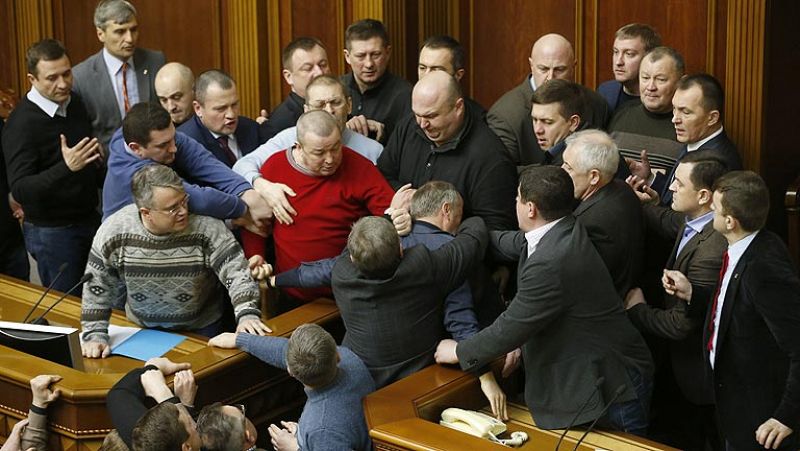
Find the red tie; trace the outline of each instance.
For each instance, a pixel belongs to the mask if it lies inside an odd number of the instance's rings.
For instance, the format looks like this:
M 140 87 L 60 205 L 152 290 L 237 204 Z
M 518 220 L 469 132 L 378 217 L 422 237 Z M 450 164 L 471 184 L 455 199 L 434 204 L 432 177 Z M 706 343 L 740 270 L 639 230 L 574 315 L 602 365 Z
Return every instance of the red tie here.
M 236 163 L 237 159 L 235 155 L 229 146 L 229 137 L 226 135 L 220 135 L 217 139 L 223 151 L 226 155 L 229 160 L 230 164 L 232 165 Z
M 124 105 L 124 109 L 126 113 L 130 110 L 130 103 L 128 95 L 127 80 L 127 73 L 128 65 L 125 61 L 122 66 L 122 89 Z
M 714 329 L 714 322 L 717 314 L 718 302 L 718 298 L 720 294 L 724 277 L 728 267 L 729 259 L 727 250 L 724 254 L 722 265 L 719 276 L 719 280 L 716 292 L 713 299 L 711 314 L 708 326 L 710 334 L 709 335 L 709 339 L 707 343 L 707 349 L 709 352 L 713 350 L 713 344 L 715 336 Z

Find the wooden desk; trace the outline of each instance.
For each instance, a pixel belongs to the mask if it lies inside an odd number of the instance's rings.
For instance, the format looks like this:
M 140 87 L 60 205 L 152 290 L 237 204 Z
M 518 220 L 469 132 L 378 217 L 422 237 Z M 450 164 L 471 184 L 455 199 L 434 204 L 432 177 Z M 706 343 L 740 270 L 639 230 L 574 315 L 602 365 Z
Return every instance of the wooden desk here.
M 376 450 L 396 451 L 401 450 L 508 450 L 510 449 L 437 424 L 441 413 L 447 407 L 457 407 L 488 412 L 477 378 L 454 368 L 432 365 L 424 370 L 384 388 L 368 396 L 364 402 L 366 420 Z M 531 438 L 519 450 L 553 450 L 563 430 L 548 431 L 537 428 L 526 407 L 510 403 L 509 410 L 508 432 L 525 431 Z M 597 431 L 589 434 L 578 450 L 593 451 L 597 449 L 642 451 L 647 450 L 674 450 L 669 447 L 628 434 Z M 570 451 L 585 430 L 577 429 L 569 432 L 559 449 Z
M 31 400 L 29 381 L 38 374 L 59 374 L 64 378 L 58 385 L 62 392 L 61 398 L 50 407 L 48 412 L 51 434 L 50 450 L 96 450 L 112 426 L 105 407 L 105 400 L 108 390 L 127 372 L 142 365 L 141 361 L 115 356 L 105 359 L 84 359 L 85 371 L 81 372 L 0 345 L 0 434 L 4 440 L 13 425 L 26 416 Z M 195 405 L 202 406 L 216 401 L 246 404 L 248 416 L 265 435 L 265 427 L 260 426 L 285 418 L 286 413 L 300 409 L 306 399 L 301 385 L 284 372 L 271 367 L 241 351 L 216 349 L 206 346 L 206 338 L 186 333 L 187 339 L 165 355 L 173 361 L 190 362 L 199 386 Z M 44 291 L 41 287 L 0 276 L 0 320 L 20 321 Z M 327 324 L 339 319 L 338 311 L 332 300 L 318 300 L 267 321 L 276 336 L 288 336 L 298 325 L 309 322 Z M 79 328 L 80 300 L 70 296 L 47 315 L 50 322 Z M 39 315 L 61 295 L 50 292 L 38 310 Z M 112 324 L 131 326 L 122 313 L 113 313 Z

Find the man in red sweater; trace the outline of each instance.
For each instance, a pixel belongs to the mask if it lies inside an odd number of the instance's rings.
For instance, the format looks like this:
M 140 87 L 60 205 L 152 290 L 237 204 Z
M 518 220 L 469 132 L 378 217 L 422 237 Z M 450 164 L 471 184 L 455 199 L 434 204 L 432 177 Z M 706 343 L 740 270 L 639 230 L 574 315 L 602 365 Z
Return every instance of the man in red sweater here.
M 281 272 L 297 267 L 302 263 L 340 255 L 345 246 L 351 225 L 364 216 L 389 214 L 398 207 L 402 196 L 398 196 L 398 205 L 392 204 L 394 192 L 372 162 L 341 144 L 341 133 L 335 118 L 324 110 L 303 113 L 297 124 L 298 141 L 293 147 L 272 155 L 261 168 L 261 175 L 270 181 L 287 185 L 295 192 L 291 202 L 298 213 L 292 225 L 281 224 L 276 221 L 273 225 L 276 271 Z M 266 241 L 254 233 L 242 233 L 246 257 L 265 255 Z M 329 288 L 317 289 L 286 289 L 284 293 L 298 300 L 307 302 L 316 298 L 333 296 Z

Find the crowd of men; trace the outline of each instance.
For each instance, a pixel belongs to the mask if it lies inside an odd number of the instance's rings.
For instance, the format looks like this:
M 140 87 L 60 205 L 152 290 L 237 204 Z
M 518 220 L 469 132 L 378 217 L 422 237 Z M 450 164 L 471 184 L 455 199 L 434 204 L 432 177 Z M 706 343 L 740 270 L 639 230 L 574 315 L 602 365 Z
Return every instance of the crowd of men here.
M 28 253 L 35 259 L 41 284 L 82 297 L 82 347 L 85 358 L 108 357 L 110 312 L 117 307 L 140 326 L 192 332 L 209 337 L 209 346 L 241 349 L 293 376 L 304 385 L 308 400 L 298 421 L 272 425 L 267 432 L 275 450 L 371 449 L 360 402 L 370 392 L 436 363 L 455 364 L 476 375 L 495 415 L 506 419 L 506 396 L 495 378 L 523 367 L 525 401 L 539 428 L 559 429 L 593 422 L 688 450 L 798 449 L 800 420 L 800 282 L 782 241 L 764 227 L 770 203 L 766 185 L 756 173 L 742 170 L 741 156 L 723 129 L 724 92 L 711 74 L 687 74 L 680 51 L 664 45 L 652 26 L 634 23 L 618 29 L 613 46 L 613 79 L 592 90 L 574 82 L 575 57 L 572 45 L 563 35 L 547 34 L 534 41 L 529 58 L 531 73 L 487 110 L 463 93 L 460 82 L 466 71 L 464 48 L 450 36 L 431 36 L 421 45 L 416 84 L 386 70 L 394 48 L 381 21 L 357 20 L 346 29 L 344 56 L 351 70 L 340 76 L 331 73 L 326 45 L 314 37 L 296 37 L 282 52 L 282 73 L 291 93 L 273 112 L 253 119 L 241 115 L 236 80 L 218 68 L 199 73 L 159 52 L 140 48 L 137 10 L 126 0 L 102 0 L 93 18 L 102 49 L 74 67 L 63 44 L 49 38 L 33 44 L 26 53 L 29 89 L 2 127 L 0 272 L 25 280 L 29 278 Z M 116 429 L 103 449 L 166 450 L 255 450 L 258 434 L 241 405 L 193 406 L 197 387 L 188 364 L 155 359 L 126 375 L 109 393 L 107 405 Z M 322 296 L 335 299 L 346 330 L 341 346 L 321 327 L 304 324 L 287 339 L 272 337 L 259 309 L 258 279 L 277 291 L 282 312 Z M 46 449 L 46 406 L 58 399 L 58 376 L 42 376 L 32 381 L 33 399 L 27 427 L 16 427 L 2 450 Z M 488 364 L 503 357 L 503 374 L 493 374 Z M 174 373 L 174 393 L 164 382 Z

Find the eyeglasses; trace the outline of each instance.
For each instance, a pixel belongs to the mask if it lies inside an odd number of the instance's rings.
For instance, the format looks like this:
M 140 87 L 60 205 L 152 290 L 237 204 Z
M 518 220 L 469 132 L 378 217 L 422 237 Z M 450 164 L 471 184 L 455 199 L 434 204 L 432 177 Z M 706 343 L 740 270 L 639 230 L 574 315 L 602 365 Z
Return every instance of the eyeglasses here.
M 168 214 L 168 215 L 173 217 L 177 216 L 182 209 L 188 209 L 188 204 L 190 196 L 187 192 L 184 197 L 178 205 L 169 210 L 150 209 L 152 211 L 156 211 L 162 213 Z
M 324 109 L 328 105 L 334 108 L 338 108 L 342 106 L 346 103 L 346 99 L 342 97 L 337 97 L 327 100 L 316 101 L 308 104 L 311 109 L 318 110 Z

